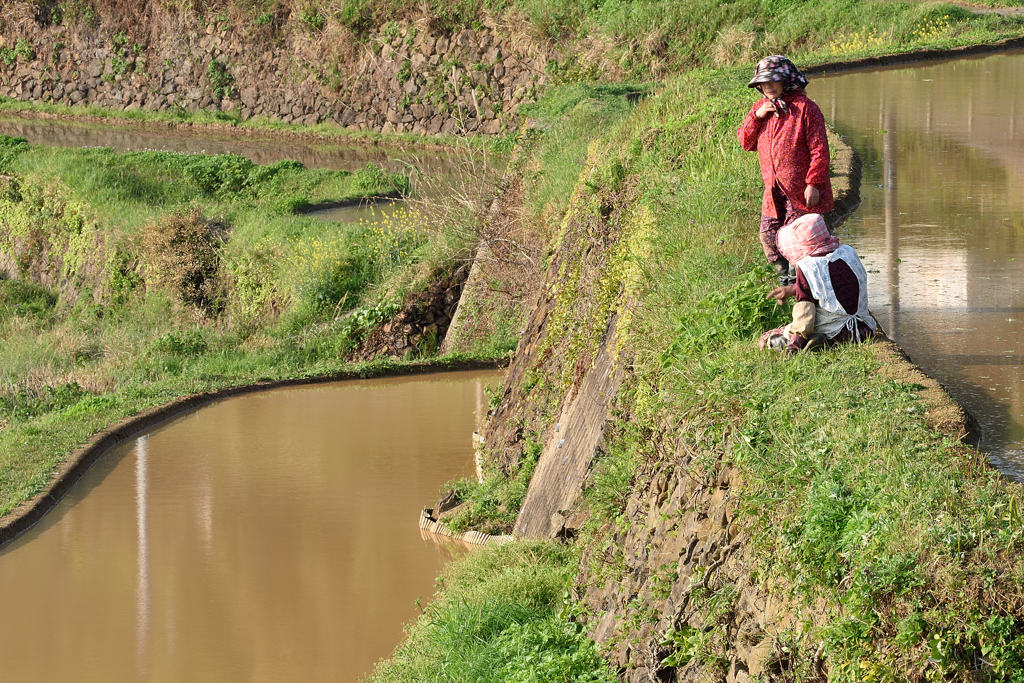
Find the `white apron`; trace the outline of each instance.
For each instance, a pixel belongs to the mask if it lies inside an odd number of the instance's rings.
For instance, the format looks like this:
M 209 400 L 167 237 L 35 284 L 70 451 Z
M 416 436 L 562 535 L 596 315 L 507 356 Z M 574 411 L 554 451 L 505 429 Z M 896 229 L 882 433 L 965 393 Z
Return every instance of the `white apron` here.
M 815 331 L 823 334 L 831 340 L 844 329 L 849 330 L 852 338 L 862 341 L 857 322 L 864 322 L 873 333 L 877 328 L 877 323 L 868 311 L 867 274 L 854 249 L 848 245 L 840 245 L 833 253 L 819 257 L 805 257 L 796 264 L 806 279 L 814 297 L 818 301 L 815 318 Z M 848 314 L 838 301 L 832 286 L 828 265 L 835 260 L 842 260 L 852 269 L 859 283 L 859 297 L 857 311 L 852 315 Z

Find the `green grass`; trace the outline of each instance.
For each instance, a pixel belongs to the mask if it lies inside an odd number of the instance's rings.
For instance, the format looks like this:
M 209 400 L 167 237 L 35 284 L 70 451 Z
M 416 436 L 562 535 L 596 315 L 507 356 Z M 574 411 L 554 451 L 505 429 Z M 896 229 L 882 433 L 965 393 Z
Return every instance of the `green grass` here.
M 565 594 L 578 561 L 570 550 L 552 543 L 519 543 L 473 550 L 462 560 L 449 564 L 438 581 L 439 589 L 435 602 L 426 607 L 422 616 L 407 629 L 407 639 L 390 658 L 379 664 L 369 680 L 376 683 L 425 681 L 471 683 L 555 682 L 562 683 L 610 683 L 617 679 L 579 625 L 569 619 Z
M 482 481 L 466 478 L 446 484 L 446 488 L 455 492 L 460 505 L 454 515 L 444 520 L 450 530 L 457 532 L 473 529 L 484 533 L 497 535 L 510 534 L 526 495 L 527 489 L 541 453 L 541 444 L 535 439 L 528 439 L 525 456 L 508 473 L 497 468 L 485 473 Z
M 1024 24 L 1020 18 L 1007 18 L 990 15 L 978 16 L 961 7 L 944 3 L 875 2 L 862 0 L 784 1 L 742 0 L 736 3 L 700 2 L 605 2 L 580 26 L 592 37 L 611 39 L 626 46 L 627 54 L 619 57 L 629 71 L 642 73 L 649 65 L 661 63 L 668 67 L 749 64 L 768 53 L 786 53 L 799 63 L 905 51 L 928 47 L 944 48 L 1020 35 Z M 949 20 L 923 36 L 919 30 L 944 16 Z M 856 36 L 865 36 L 867 40 L 856 41 Z
M 531 159 L 539 170 L 532 173 L 527 170 L 524 191 L 527 198 L 527 206 L 535 220 L 552 223 L 545 232 L 551 235 L 559 217 L 566 211 L 570 197 L 586 162 L 589 142 L 630 113 L 632 106 L 628 97 L 646 94 L 652 90 L 652 85 L 617 84 L 613 85 L 588 85 L 581 82 L 551 87 L 538 102 L 522 107 L 523 114 L 547 123 L 547 127 L 531 154 Z
M 16 280 L 0 279 L 0 325 L 8 318 L 17 316 L 27 318 L 38 318 L 50 315 L 57 301 L 56 294 L 37 284 Z
M 21 154 L 6 167 L 31 185 L 46 186 L 58 182 L 68 188 L 70 199 L 91 205 L 104 225 L 122 233 L 138 230 L 145 223 L 176 209 L 192 206 L 201 207 L 205 213 L 226 215 L 230 218 L 250 211 L 280 219 L 313 204 L 389 192 L 406 193 L 409 188 L 408 179 L 388 174 L 371 165 L 355 173 L 304 168 L 299 162 L 284 161 L 265 166 L 254 164 L 245 157 L 226 155 L 214 156 L 168 152 L 139 152 L 117 153 L 108 148 L 63 148 L 33 147 L 30 152 Z

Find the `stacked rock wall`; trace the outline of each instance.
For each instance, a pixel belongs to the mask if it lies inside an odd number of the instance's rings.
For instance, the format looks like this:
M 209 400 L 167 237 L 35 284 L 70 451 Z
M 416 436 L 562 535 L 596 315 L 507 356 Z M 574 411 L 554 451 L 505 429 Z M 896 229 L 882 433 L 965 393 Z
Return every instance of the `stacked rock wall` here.
M 167 28 L 169 22 L 155 20 L 133 32 L 100 26 L 45 24 L 18 2 L 0 0 L 0 95 L 27 101 L 79 105 L 94 104 L 122 110 L 235 112 L 243 119 L 259 116 L 290 123 L 333 122 L 353 130 L 431 134 L 499 133 L 511 124 L 520 103 L 531 100 L 547 78 L 545 70 L 553 52 L 484 26 L 453 32 L 432 32 L 428 25 L 392 23 L 360 39 L 341 29 L 319 33 L 296 29 L 275 40 L 261 39 L 216 17 L 195 19 L 178 31 Z

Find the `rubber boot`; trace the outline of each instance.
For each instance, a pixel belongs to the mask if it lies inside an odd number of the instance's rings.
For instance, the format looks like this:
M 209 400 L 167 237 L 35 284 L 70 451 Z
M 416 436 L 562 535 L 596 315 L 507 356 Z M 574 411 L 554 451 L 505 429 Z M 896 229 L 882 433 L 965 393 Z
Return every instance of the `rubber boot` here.
M 821 350 L 827 347 L 827 337 L 821 333 L 813 333 L 807 338 L 807 342 L 800 352 L 803 353 L 808 353 L 817 350 Z
M 778 278 L 780 285 L 784 287 L 795 284 L 796 280 L 795 274 L 792 273 L 789 262 L 784 258 L 780 258 L 776 261 L 772 262 L 773 267 Z

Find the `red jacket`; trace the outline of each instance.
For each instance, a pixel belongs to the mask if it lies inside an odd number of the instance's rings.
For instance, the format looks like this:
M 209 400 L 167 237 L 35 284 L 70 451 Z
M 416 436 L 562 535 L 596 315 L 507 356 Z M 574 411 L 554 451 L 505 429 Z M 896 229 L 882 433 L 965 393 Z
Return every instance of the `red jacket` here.
M 758 152 L 765 190 L 762 206 L 762 215 L 777 217 L 771 189 L 776 183 L 797 208 L 805 212 L 826 213 L 833 208 L 834 202 L 829 173 L 829 149 L 824 118 L 818 106 L 805 95 L 801 89 L 783 95 L 781 99 L 788 104 L 788 112 L 777 119 L 771 112 L 763 119 L 758 119 L 755 112 L 768 98 L 759 99 L 753 106 L 738 131 L 739 141 L 745 150 Z M 804 205 L 804 192 L 807 185 L 813 185 L 818 188 L 820 195 L 819 203 L 813 209 Z

